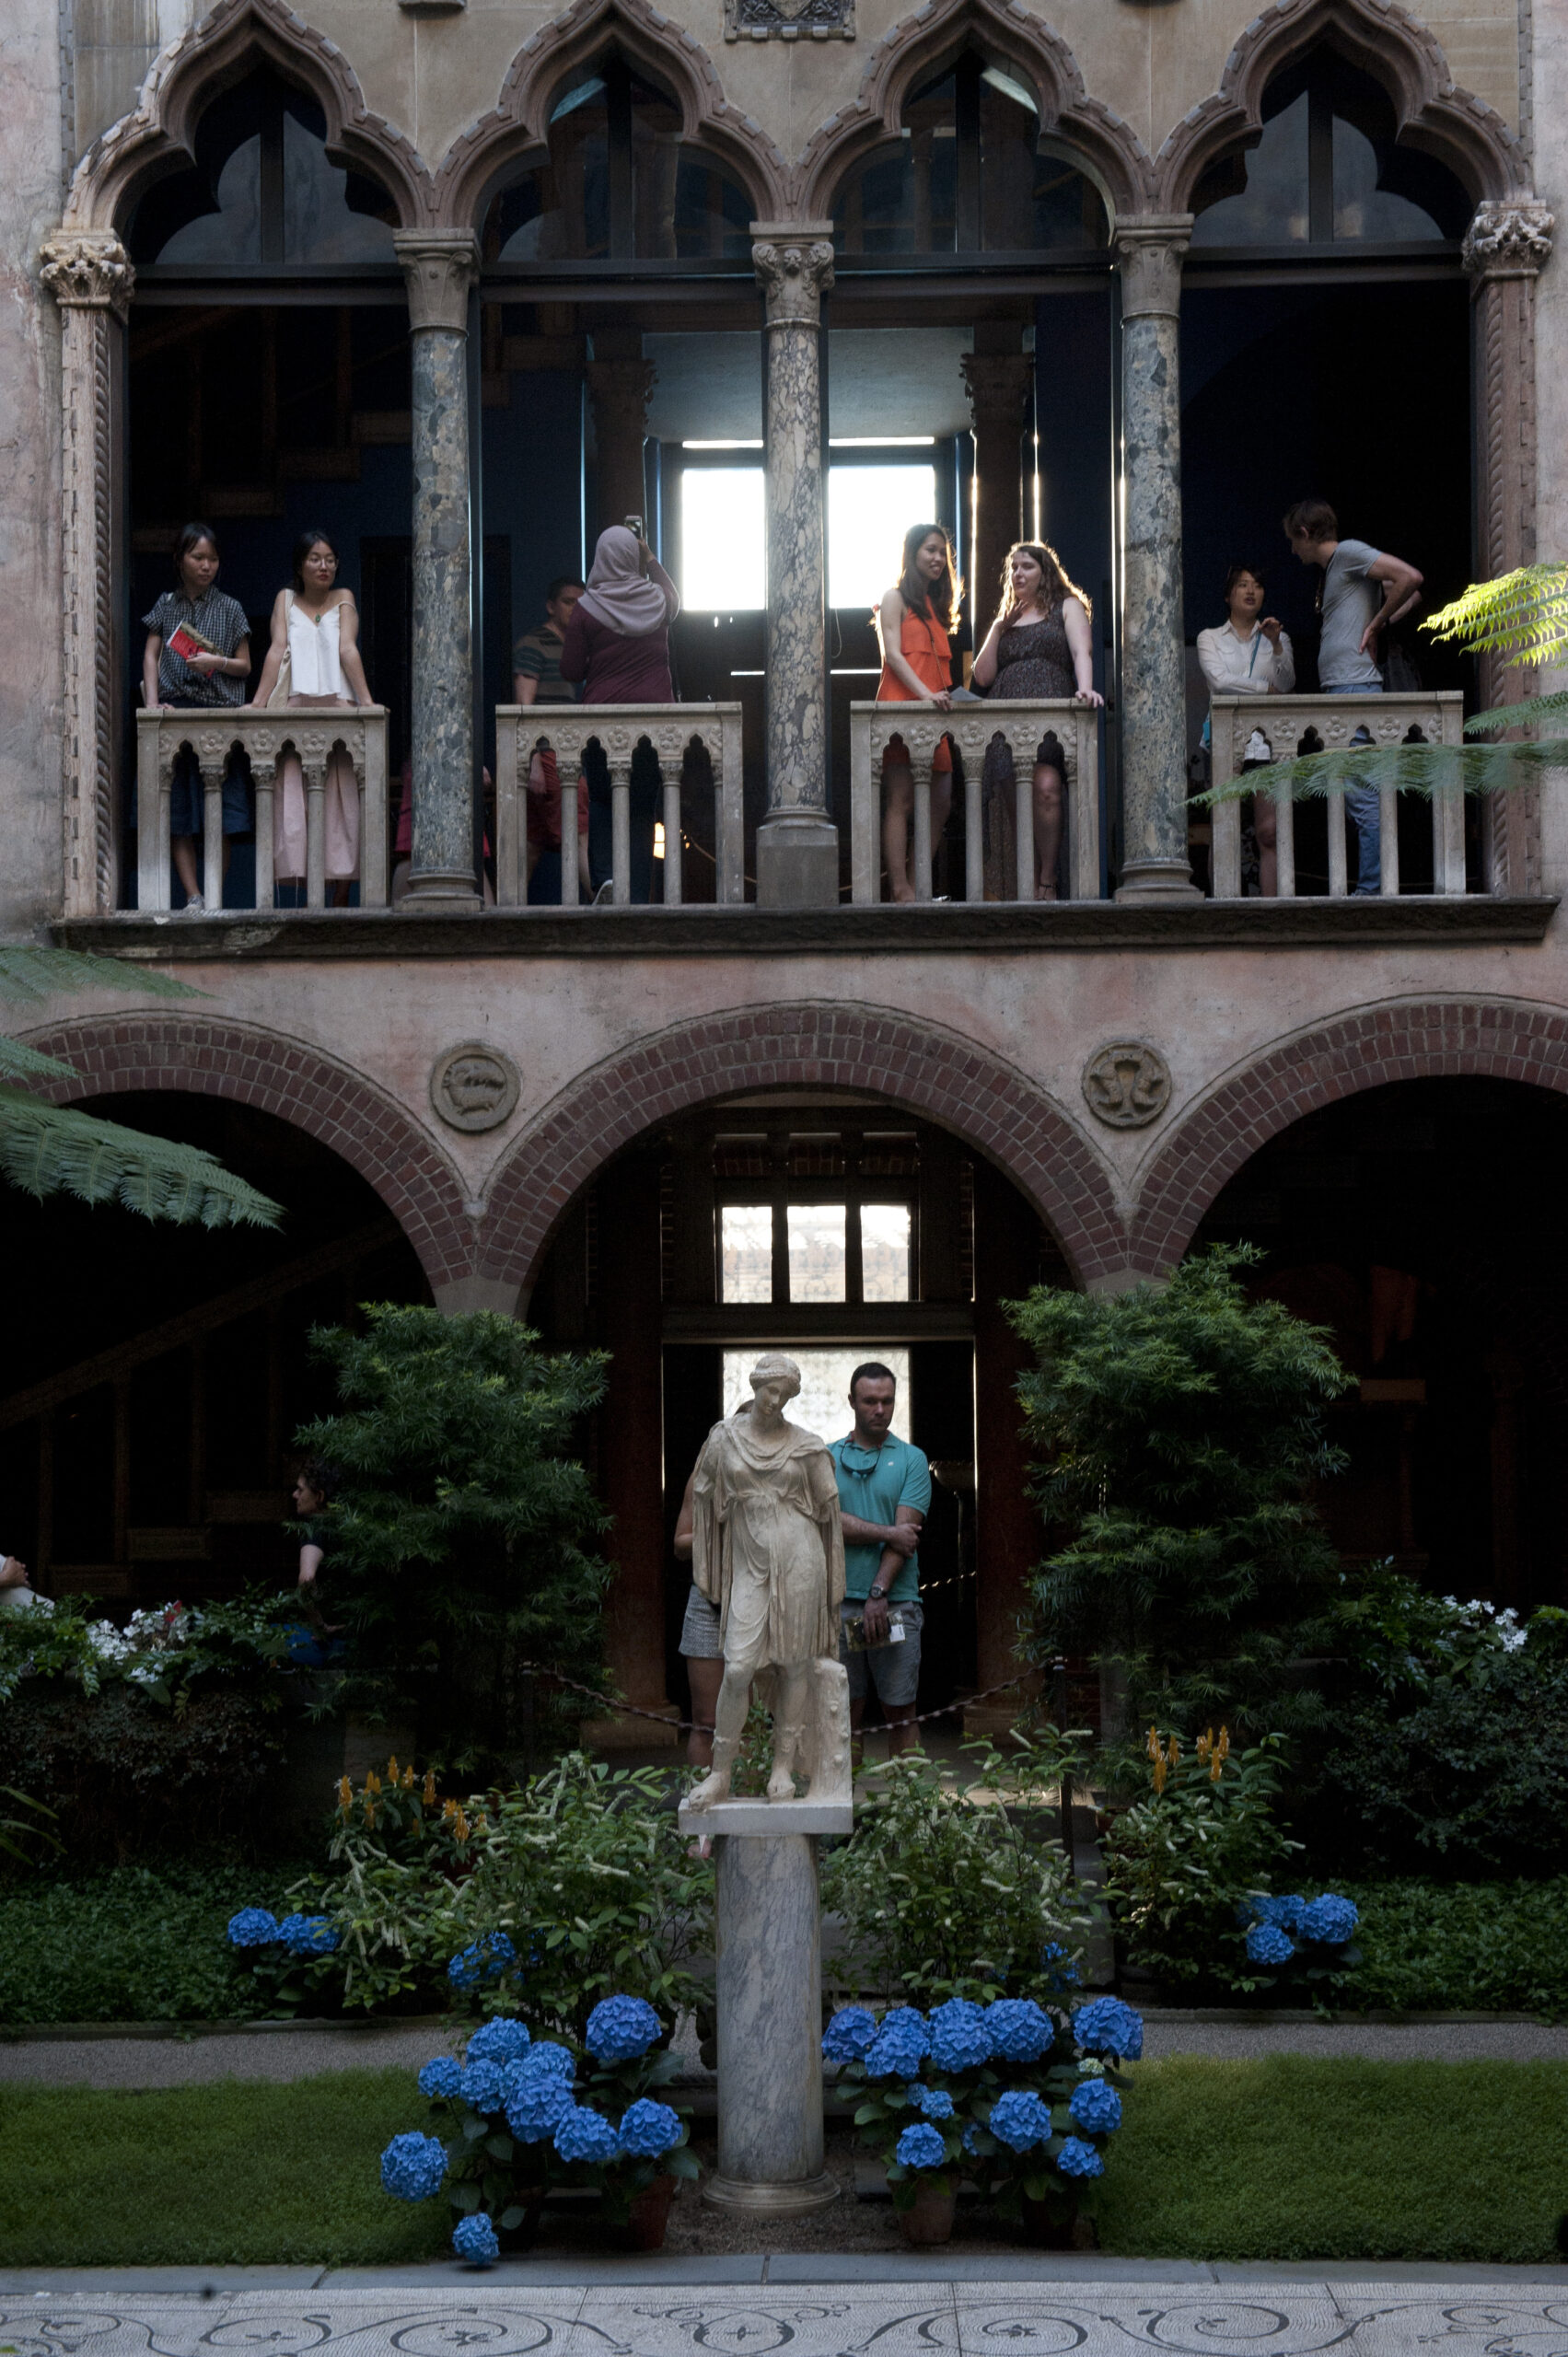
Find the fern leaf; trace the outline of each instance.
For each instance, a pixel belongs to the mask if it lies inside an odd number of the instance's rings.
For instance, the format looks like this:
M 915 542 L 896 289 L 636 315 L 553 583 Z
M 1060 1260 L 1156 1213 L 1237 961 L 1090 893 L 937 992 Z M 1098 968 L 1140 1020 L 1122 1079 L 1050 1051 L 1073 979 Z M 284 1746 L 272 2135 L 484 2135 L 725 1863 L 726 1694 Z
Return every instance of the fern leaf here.
M 1537 665 L 1549 662 L 1568 647 L 1568 564 L 1554 563 L 1521 567 L 1491 582 L 1472 584 L 1458 598 L 1423 622 L 1421 627 L 1440 641 L 1459 641 L 1470 653 L 1495 652 L 1509 654 L 1516 664 Z
M 1500 730 L 1533 724 L 1542 719 L 1558 717 L 1568 711 L 1568 690 L 1541 695 L 1473 715 L 1465 725 L 1465 736 L 1470 737 L 1485 736 Z
M 31 944 L 0 945 L 0 998 L 36 1004 L 58 993 L 99 988 L 133 992 L 165 998 L 200 998 L 207 994 L 151 966 L 110 957 Z
M 1260 771 L 1237 777 L 1193 799 L 1203 806 L 1237 801 L 1260 793 L 1298 800 L 1326 795 L 1330 790 L 1358 785 L 1428 795 L 1458 793 L 1493 794 L 1516 788 L 1568 765 L 1568 739 L 1498 745 L 1355 747 L 1277 761 L 1269 766 L 1266 782 Z
M 0 1077 L 10 1079 L 76 1077 L 74 1067 L 0 1034 Z
M 92 1204 L 114 1200 L 148 1218 L 215 1226 L 241 1224 L 275 1228 L 281 1222 L 282 1208 L 200 1148 L 150 1136 L 72 1109 L 52 1106 L 20 1087 L 0 1083 L 0 1177 L 39 1199 L 63 1190 Z

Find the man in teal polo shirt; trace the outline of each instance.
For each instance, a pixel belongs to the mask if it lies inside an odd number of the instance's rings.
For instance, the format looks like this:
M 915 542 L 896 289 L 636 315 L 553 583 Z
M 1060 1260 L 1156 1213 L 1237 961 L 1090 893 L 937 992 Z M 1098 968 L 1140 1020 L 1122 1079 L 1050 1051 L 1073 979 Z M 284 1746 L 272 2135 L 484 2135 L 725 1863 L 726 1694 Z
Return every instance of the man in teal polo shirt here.
M 854 1420 L 851 1434 L 829 1445 L 837 1473 L 845 1550 L 844 1621 L 863 1620 L 866 1649 L 851 1651 L 845 1635 L 841 1635 L 841 1656 L 848 1671 L 853 1727 L 859 1736 L 869 1684 L 874 1683 L 889 1729 L 890 1756 L 914 1747 L 923 1610 L 919 1598 L 918 1541 L 931 1494 L 930 1469 L 924 1454 L 891 1433 L 897 1380 L 889 1367 L 869 1362 L 855 1368 L 848 1391 Z

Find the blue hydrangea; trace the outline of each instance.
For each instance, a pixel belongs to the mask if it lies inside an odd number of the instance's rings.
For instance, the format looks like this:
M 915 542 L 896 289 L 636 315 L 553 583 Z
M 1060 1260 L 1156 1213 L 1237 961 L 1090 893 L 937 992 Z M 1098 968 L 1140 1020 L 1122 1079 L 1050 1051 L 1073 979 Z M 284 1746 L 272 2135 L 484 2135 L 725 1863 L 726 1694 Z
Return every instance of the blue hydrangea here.
M 1019 2063 L 1037 2061 L 1049 2053 L 1054 2042 L 1055 2027 L 1042 2008 L 1034 2000 L 996 2000 L 986 2008 L 985 2020 L 995 2058 Z
M 239 1949 L 273 1944 L 281 1938 L 280 1925 L 270 1911 L 258 1908 L 248 1908 L 240 1910 L 229 1920 L 226 1935 L 230 1944 Z
M 977 2123 L 971 2122 L 964 2128 L 962 2142 L 964 2151 L 972 2156 L 977 2156 L 980 2149 L 980 2140 L 981 2132 Z
M 679 2143 L 684 2131 L 679 2114 L 669 2106 L 644 2097 L 629 2107 L 622 2118 L 619 2133 L 621 2149 L 632 2157 L 656 2159 Z
M 840 2009 L 831 2016 L 822 2038 L 821 2049 L 825 2060 L 833 2064 L 844 2064 L 862 2059 L 877 2036 L 877 2022 L 866 2008 L 853 2006 Z
M 979 2068 L 991 2060 L 992 2045 L 984 2007 L 968 2001 L 951 1999 L 933 2009 L 929 2016 L 930 2055 L 938 2069 L 953 2072 Z
M 954 2116 L 954 2105 L 951 2094 L 944 2089 L 926 2087 L 917 2082 L 904 2090 L 912 2107 L 920 2111 L 929 2119 L 948 2119 Z
M 1268 1895 L 1256 1893 L 1242 1914 L 1242 1921 L 1254 1921 L 1293 1933 L 1299 1933 L 1303 1927 L 1307 1912 L 1307 1901 L 1298 1894 Z
M 553 2041 L 542 2040 L 533 2043 L 518 2063 L 507 2067 L 535 2070 L 562 2077 L 569 2083 L 575 2077 L 576 2061 L 570 2049 Z
M 1144 2045 L 1144 2025 L 1138 2012 L 1117 1998 L 1099 1998 L 1078 2009 L 1073 2018 L 1074 2034 L 1080 2049 L 1088 2054 L 1114 2056 L 1133 2061 L 1141 2058 Z
M 605 2163 L 617 2157 L 619 2140 L 616 2129 L 609 2119 L 590 2107 L 567 2102 L 557 2119 L 553 2136 L 554 2148 L 562 2159 L 569 2163 Z
M 892 2009 L 884 2015 L 877 2034 L 865 2054 L 865 2066 L 869 2078 L 896 2077 L 910 2079 L 916 2075 L 929 2048 L 929 2036 L 924 2019 L 916 2008 L 905 2006 Z
M 1051 2133 L 1051 2107 L 1034 2091 L 1016 2090 L 1002 2095 L 992 2108 L 988 2123 L 992 2135 L 1016 2152 L 1023 2152 L 1048 2142 Z
M 1095 2177 L 1104 2173 L 1104 2161 L 1098 2151 L 1092 2145 L 1076 2137 L 1069 2136 L 1064 2142 L 1057 2159 L 1057 2166 L 1067 2177 L 1078 2178 Z
M 339 1944 L 338 1935 L 327 1917 L 290 1913 L 277 1924 L 277 1934 L 293 1956 L 309 1956 L 334 1953 Z
M 1069 2110 L 1075 2124 L 1088 2134 L 1109 2132 L 1117 2129 L 1121 2122 L 1122 2109 L 1120 2094 L 1102 2078 L 1085 2079 L 1074 2089 L 1069 2100 Z
M 455 2059 L 448 2057 L 436 2057 L 427 2061 L 420 2070 L 417 2083 L 421 2093 L 430 2098 L 456 2098 L 460 2093 L 462 2068 Z
M 500 2110 L 505 2100 L 502 2065 L 483 2059 L 476 2061 L 470 2060 L 461 2071 L 460 2090 L 463 2100 L 478 2112 L 489 2113 Z
M 506 1933 L 497 1932 L 484 1934 L 451 1958 L 447 1968 L 447 1977 L 454 1988 L 466 1991 L 477 1988 L 482 1981 L 499 1979 L 508 1966 L 517 1961 L 517 1949 Z
M 1245 1944 L 1248 1957 L 1253 1963 L 1267 1967 L 1286 1964 L 1295 1954 L 1295 1945 L 1288 1933 L 1271 1922 L 1256 1923 L 1247 1932 Z
M 446 2150 L 437 2140 L 416 2131 L 407 2131 L 393 2138 L 379 2158 L 382 2187 L 395 2198 L 412 2202 L 423 2201 L 437 2191 L 447 2172 L 447 2161 Z
M 469 2264 L 482 2268 L 493 2265 L 500 2256 L 500 2246 L 489 2215 L 483 2212 L 478 2212 L 463 2219 L 454 2230 L 452 2243 L 455 2253 Z
M 645 2000 L 622 1994 L 611 1996 L 598 2003 L 589 2015 L 585 2035 L 587 2049 L 601 2065 L 629 2061 L 644 2055 L 660 2036 L 662 2026 L 657 2013 Z
M 1048 1942 L 1041 1952 L 1040 1968 L 1057 1987 L 1077 1986 L 1080 1976 L 1077 1961 L 1062 1943 Z
M 470 2063 L 484 2060 L 504 2066 L 522 2058 L 529 2048 L 530 2038 L 527 2026 L 518 2020 L 499 2016 L 489 2020 L 472 2033 L 467 2044 L 466 2058 Z
M 1326 1893 L 1310 1902 L 1305 1910 L 1301 1927 L 1307 1937 L 1316 1942 L 1337 1945 L 1348 1942 L 1359 1923 L 1359 1910 L 1353 1902 L 1337 1895 Z
M 572 2077 L 539 2061 L 540 2049 L 536 2048 L 527 2061 L 508 2066 L 504 2074 L 504 2107 L 508 2126 L 520 2142 L 538 2142 L 551 2136 L 563 2113 L 572 2106 Z
M 947 2157 L 945 2140 L 939 2131 L 923 2122 L 907 2127 L 899 2137 L 896 2148 L 896 2160 L 908 2169 L 935 2168 L 943 2165 Z

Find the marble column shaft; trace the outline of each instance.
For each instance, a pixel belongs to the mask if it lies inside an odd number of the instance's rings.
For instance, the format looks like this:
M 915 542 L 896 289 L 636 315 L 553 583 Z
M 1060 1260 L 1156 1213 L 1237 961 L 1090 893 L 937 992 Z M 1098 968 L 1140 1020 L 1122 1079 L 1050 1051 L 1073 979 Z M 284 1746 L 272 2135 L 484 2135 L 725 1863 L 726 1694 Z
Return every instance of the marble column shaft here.
M 971 562 L 974 598 L 975 642 L 978 646 L 1000 602 L 1002 574 L 1009 549 L 1020 535 L 1020 445 L 1026 405 L 1032 389 L 1035 361 L 1029 354 L 965 353 L 960 363 L 973 426 L 978 492 L 978 519 Z
M 767 653 L 767 814 L 768 843 L 759 842 L 759 898 L 789 902 L 838 900 L 837 838 L 829 817 L 825 668 L 825 548 L 819 367 L 820 297 L 834 280 L 830 223 L 753 224 L 753 260 L 766 296 Z
M 477 242 L 471 232 L 398 231 L 394 238 L 408 286 L 412 346 L 412 757 L 414 785 L 410 901 L 445 900 L 478 905 L 473 853 L 472 582 L 467 337 L 468 294 L 477 271 Z
M 718 1839 L 715 1992 L 718 2030 L 718 2167 L 706 2197 L 721 2205 L 784 2212 L 817 2206 L 834 2190 L 830 2179 L 824 2182 L 819 1881 L 816 1840 L 808 1834 L 781 1833 L 760 1838 L 724 1834 Z
M 587 382 L 594 416 L 597 454 L 597 503 L 599 530 L 624 523 L 627 514 L 643 514 L 645 504 L 644 454 L 648 403 L 657 378 L 654 363 L 642 359 L 596 359 L 587 365 Z
M 1121 336 L 1125 535 L 1124 539 L 1121 732 L 1123 844 L 1119 899 L 1186 899 L 1195 896 L 1188 858 L 1179 341 L 1181 267 L 1193 216 L 1183 215 L 1118 221 L 1115 239 L 1122 283 Z

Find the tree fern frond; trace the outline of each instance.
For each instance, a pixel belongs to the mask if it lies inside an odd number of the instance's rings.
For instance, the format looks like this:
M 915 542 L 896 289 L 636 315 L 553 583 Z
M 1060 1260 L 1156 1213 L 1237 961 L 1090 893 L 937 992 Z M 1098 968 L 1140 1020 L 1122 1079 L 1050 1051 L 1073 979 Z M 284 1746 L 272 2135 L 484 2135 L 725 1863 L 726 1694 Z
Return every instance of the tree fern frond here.
M 0 1077 L 9 1079 L 76 1077 L 75 1068 L 0 1033 Z
M 1503 729 L 1533 724 L 1542 719 L 1558 717 L 1568 711 L 1568 690 L 1525 699 L 1516 704 L 1497 707 L 1474 715 L 1465 723 L 1465 736 L 1469 737 L 1486 736 Z
M 1495 794 L 1527 784 L 1550 771 L 1568 767 L 1568 740 L 1555 739 L 1539 743 L 1453 746 L 1411 745 L 1353 747 L 1271 763 L 1265 780 L 1259 771 L 1237 776 L 1193 799 L 1202 806 L 1238 801 L 1257 794 L 1296 800 L 1321 795 L 1334 789 L 1358 785 L 1430 795 L 1444 793 Z
M 113 1200 L 148 1218 L 213 1226 L 243 1224 L 273 1228 L 281 1223 L 282 1208 L 200 1148 L 144 1134 L 72 1109 L 51 1105 L 22 1088 L 0 1083 L 0 1176 L 39 1199 L 63 1190 L 92 1204 Z
M 1441 641 L 1459 641 L 1469 651 L 1510 653 L 1516 664 L 1543 664 L 1568 648 L 1568 563 L 1550 563 L 1519 568 L 1492 581 L 1469 585 L 1460 597 L 1422 622 L 1421 628 Z
M 0 998 L 37 1004 L 57 993 L 98 988 L 134 992 L 160 997 L 202 997 L 207 994 L 152 966 L 116 958 L 32 944 L 0 944 Z

